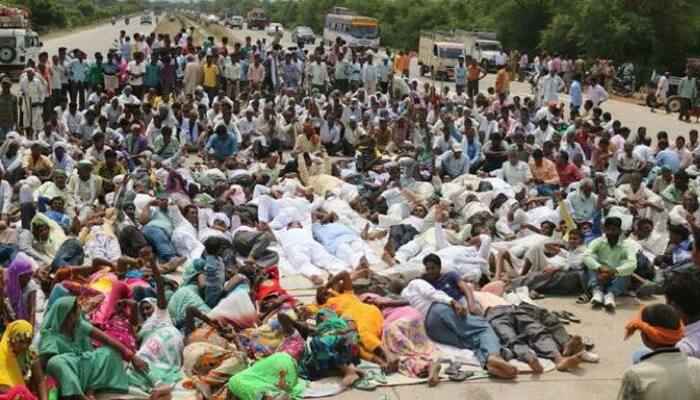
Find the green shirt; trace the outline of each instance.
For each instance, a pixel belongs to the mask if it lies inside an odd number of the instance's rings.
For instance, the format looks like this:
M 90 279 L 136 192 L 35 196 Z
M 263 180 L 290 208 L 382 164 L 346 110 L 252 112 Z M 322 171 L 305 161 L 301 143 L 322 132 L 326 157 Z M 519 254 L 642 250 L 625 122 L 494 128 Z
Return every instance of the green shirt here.
M 171 137 L 171 138 L 168 144 L 164 144 L 164 140 L 162 135 L 158 135 L 154 141 L 154 146 L 155 154 L 165 159 L 171 158 L 176 154 L 179 149 L 179 142 L 175 137 Z
M 99 64 L 96 63 L 91 66 L 89 73 L 89 77 L 90 81 L 93 85 L 97 85 L 104 86 L 103 66 L 101 63 Z
M 633 247 L 627 244 L 621 236 L 617 243 L 611 249 L 607 237 L 603 236 L 592 241 L 583 254 L 583 263 L 589 270 L 597 270 L 604 265 L 615 269 L 620 276 L 630 276 L 635 270 L 637 265 L 636 258 L 636 254 Z
M 695 78 L 684 77 L 679 83 L 677 91 L 678 96 L 684 98 L 692 98 L 696 96 L 697 92 L 696 82 Z

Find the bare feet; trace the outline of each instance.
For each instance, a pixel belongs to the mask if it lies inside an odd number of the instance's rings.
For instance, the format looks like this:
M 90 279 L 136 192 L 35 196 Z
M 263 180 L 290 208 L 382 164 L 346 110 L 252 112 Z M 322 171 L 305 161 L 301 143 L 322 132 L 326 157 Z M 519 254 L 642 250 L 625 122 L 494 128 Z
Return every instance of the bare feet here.
M 172 259 L 166 263 L 161 265 L 159 268 L 160 272 L 165 274 L 166 273 L 174 272 L 179 267 L 187 261 L 187 257 L 177 257 Z
M 324 285 L 324 279 L 317 275 L 313 275 L 308 278 L 312 283 L 313 283 L 314 287 L 320 287 Z
M 584 350 L 583 342 L 581 337 L 575 334 L 565 345 L 562 354 L 564 356 L 570 356 L 579 353 Z
M 168 400 L 172 399 L 172 393 L 173 387 L 169 385 L 163 386 L 154 388 L 151 392 L 149 396 L 149 400 Z
M 396 260 L 393 257 L 387 250 L 383 251 L 381 258 L 389 267 L 393 266 L 396 264 Z
M 529 355 L 531 356 L 526 357 L 525 362 L 529 365 L 532 370 L 533 374 L 540 374 L 544 372 L 544 370 L 542 366 L 539 361 L 538 357 L 534 355 Z
M 567 371 L 579 365 L 583 360 L 583 351 L 569 357 L 564 357 L 560 359 L 555 361 L 556 363 L 556 367 L 558 371 Z
M 356 271 L 367 270 L 369 269 L 369 264 L 367 259 L 366 256 L 362 256 L 358 262 L 358 264 L 355 269 Z
M 369 223 L 366 223 L 360 235 L 363 240 L 368 240 L 369 238 Z
M 390 357 L 387 361 L 385 371 L 382 371 L 386 374 L 390 374 L 398 371 L 398 365 L 399 361 L 398 357 Z
M 517 376 L 518 372 L 517 368 L 506 362 L 501 356 L 493 355 L 488 358 L 486 366 L 489 373 L 494 376 L 499 378 L 508 379 L 513 379 Z
M 440 381 L 439 375 L 441 368 L 441 364 L 439 363 L 431 363 L 429 367 L 428 377 L 428 381 L 427 382 L 429 387 L 434 387 L 438 385 Z
M 339 367 L 339 368 L 344 375 L 340 382 L 343 387 L 351 387 L 355 382 L 361 378 L 360 372 L 357 368 L 352 365 L 347 365 Z

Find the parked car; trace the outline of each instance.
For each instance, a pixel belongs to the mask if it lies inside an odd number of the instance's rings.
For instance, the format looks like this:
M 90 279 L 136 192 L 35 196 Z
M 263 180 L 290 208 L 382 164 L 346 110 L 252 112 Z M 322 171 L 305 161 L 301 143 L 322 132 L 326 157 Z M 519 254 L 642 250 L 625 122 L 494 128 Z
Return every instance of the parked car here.
M 309 27 L 305 26 L 299 26 L 294 28 L 291 34 L 291 38 L 292 42 L 299 44 L 304 44 L 308 43 L 310 44 L 314 44 L 316 39 L 314 32 Z
M 230 16 L 226 21 L 226 25 L 233 29 L 235 28 L 238 29 L 243 29 L 244 19 L 242 16 Z
M 274 35 L 276 30 L 279 29 L 279 30 L 282 34 L 284 33 L 284 29 L 281 23 L 270 23 L 267 27 L 266 31 L 267 35 L 272 36 Z
M 152 18 L 152 16 L 148 14 L 145 14 L 141 16 L 140 21 L 141 24 L 151 24 L 153 23 Z
M 213 24 L 218 24 L 219 22 L 219 17 L 215 16 L 217 15 L 210 14 L 212 15 L 207 15 L 205 18 L 205 23 L 206 25 Z

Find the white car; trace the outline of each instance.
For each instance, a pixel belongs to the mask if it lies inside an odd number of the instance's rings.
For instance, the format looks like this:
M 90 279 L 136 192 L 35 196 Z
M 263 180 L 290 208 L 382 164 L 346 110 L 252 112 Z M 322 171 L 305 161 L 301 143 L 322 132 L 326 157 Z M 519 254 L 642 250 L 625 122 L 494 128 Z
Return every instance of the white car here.
M 282 35 L 284 33 L 284 29 L 281 23 L 270 23 L 267 27 L 266 31 L 267 35 L 272 36 L 276 35 L 274 34 L 277 28 Z
M 205 22 L 208 26 L 208 24 L 218 24 L 219 22 L 219 17 L 218 17 L 214 15 L 209 15 L 205 17 Z

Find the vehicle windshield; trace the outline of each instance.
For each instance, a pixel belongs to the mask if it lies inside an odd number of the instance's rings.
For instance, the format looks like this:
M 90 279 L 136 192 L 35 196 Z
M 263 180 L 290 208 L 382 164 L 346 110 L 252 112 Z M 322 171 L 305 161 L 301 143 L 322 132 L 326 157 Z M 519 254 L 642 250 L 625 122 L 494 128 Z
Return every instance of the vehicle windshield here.
M 464 55 L 462 49 L 460 48 L 448 47 L 441 47 L 440 49 L 440 53 L 441 57 L 448 59 L 458 59 L 459 57 Z
M 479 42 L 480 48 L 483 51 L 500 51 L 501 49 L 501 45 L 497 43 L 489 42 Z
M 350 32 L 351 36 L 355 38 L 368 39 L 372 39 L 377 38 L 378 34 L 378 28 L 375 26 L 360 26 L 356 25 L 350 27 Z
M 298 28 L 297 29 L 298 33 L 303 33 L 305 34 L 312 33 L 312 30 L 310 28 L 306 27 L 300 27 Z

